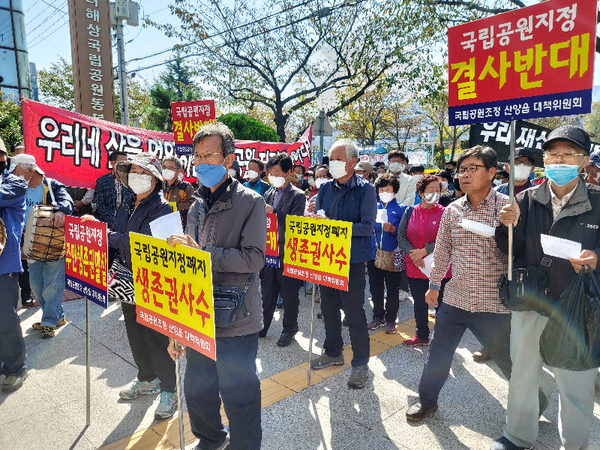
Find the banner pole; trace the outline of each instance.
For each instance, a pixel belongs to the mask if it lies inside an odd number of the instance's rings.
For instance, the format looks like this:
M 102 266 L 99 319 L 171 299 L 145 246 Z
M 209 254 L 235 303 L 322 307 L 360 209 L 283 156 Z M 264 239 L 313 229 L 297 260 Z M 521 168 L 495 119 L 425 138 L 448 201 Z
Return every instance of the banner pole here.
M 86 296 L 86 427 L 90 426 L 91 401 L 90 362 L 90 315 L 89 300 Z
M 515 178 L 514 174 L 515 156 L 516 126 L 516 121 L 512 119 L 511 124 L 510 155 L 509 153 L 509 202 L 512 206 L 514 202 L 514 186 Z M 513 243 L 514 227 L 511 223 L 508 228 L 508 269 L 507 277 L 508 281 L 512 281 L 513 255 Z
M 181 450 L 185 450 L 185 440 L 184 433 L 183 416 L 182 407 L 181 388 L 180 365 L 180 358 L 181 357 L 177 356 L 175 361 L 176 379 L 177 398 L 179 417 L 179 426 L 180 442 L 180 446 Z M 179 352 L 179 344 L 175 339 L 174 342 L 175 347 Z
M 310 386 L 311 384 L 311 370 L 312 372 L 311 365 L 312 354 L 313 336 L 314 318 L 315 298 L 315 294 L 317 287 L 317 283 L 313 282 L 312 296 L 311 315 L 310 333 L 309 340 L 308 364 L 307 381 L 307 385 Z

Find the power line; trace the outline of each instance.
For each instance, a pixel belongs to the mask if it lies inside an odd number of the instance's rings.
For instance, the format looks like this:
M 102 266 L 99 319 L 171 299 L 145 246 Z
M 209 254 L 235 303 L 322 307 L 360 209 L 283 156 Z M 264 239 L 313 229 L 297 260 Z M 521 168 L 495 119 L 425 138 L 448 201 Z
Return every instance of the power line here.
M 68 20 L 67 22 L 63 21 L 59 26 L 49 33 L 45 35 L 40 35 L 36 38 L 32 39 L 32 43 L 30 44 L 29 48 L 32 48 L 42 42 L 47 38 L 53 34 L 60 30 L 66 25 L 68 25 Z M 49 28 L 48 30 L 45 31 L 49 31 Z
M 299 7 L 306 6 L 315 1 L 316 0 L 307 0 L 302 3 L 295 5 L 283 10 L 278 11 L 274 13 L 244 24 L 236 26 L 227 30 L 222 31 L 215 34 L 199 40 L 191 42 L 187 45 L 191 45 L 199 43 L 204 40 L 210 39 L 214 38 L 231 31 L 258 23 L 284 13 L 288 11 Z M 140 57 L 129 60 L 127 63 L 138 61 L 161 55 L 162 54 L 173 51 L 173 47 L 169 47 L 154 53 L 153 53 Z
M 25 12 L 26 13 L 30 11 L 37 3 L 39 3 L 40 0 L 36 0 Z
M 59 11 L 64 13 L 64 11 L 59 10 L 61 9 L 56 8 L 55 10 L 51 12 L 49 16 L 44 19 L 41 23 L 27 33 L 30 35 L 36 30 L 43 25 L 45 25 L 47 21 L 59 12 Z M 61 6 L 61 7 L 67 4 L 67 1 L 65 1 Z

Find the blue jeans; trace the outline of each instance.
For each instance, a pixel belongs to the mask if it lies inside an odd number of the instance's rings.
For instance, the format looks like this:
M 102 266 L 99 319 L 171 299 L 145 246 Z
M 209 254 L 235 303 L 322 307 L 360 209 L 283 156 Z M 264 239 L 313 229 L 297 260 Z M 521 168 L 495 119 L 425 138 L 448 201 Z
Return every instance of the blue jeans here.
M 198 448 L 202 450 L 214 450 L 222 444 L 229 430 L 222 422 L 220 413 L 221 395 L 226 413 L 229 420 L 230 450 L 260 450 L 262 437 L 261 420 L 261 397 L 260 384 L 256 367 L 256 360 L 258 345 L 258 333 L 250 335 L 216 339 L 216 362 L 191 349 L 187 349 L 187 361 L 184 390 L 193 434 L 200 440 Z
M 433 338 L 430 345 L 419 387 L 419 395 L 421 404 L 425 407 L 431 407 L 437 404 L 439 394 L 449 374 L 454 354 L 465 331 L 469 329 L 488 351 L 507 379 L 510 380 L 511 370 L 510 347 L 510 327 L 511 315 L 495 313 L 473 313 L 442 303 L 436 315 L 436 321 Z
M 19 284 L 18 286 L 19 273 L 0 274 L 0 286 L 2 286 L 2 295 L 0 295 L 0 374 L 8 375 L 14 373 L 22 374 L 25 370 L 26 350 L 19 319 L 17 312 L 18 296 Z
M 56 327 L 59 320 L 64 317 L 62 302 L 65 286 L 65 260 L 62 258 L 57 261 L 49 262 L 41 262 L 37 261 L 33 262 L 29 265 L 29 273 L 31 288 L 33 293 L 40 304 L 43 312 L 41 326 L 45 326 Z

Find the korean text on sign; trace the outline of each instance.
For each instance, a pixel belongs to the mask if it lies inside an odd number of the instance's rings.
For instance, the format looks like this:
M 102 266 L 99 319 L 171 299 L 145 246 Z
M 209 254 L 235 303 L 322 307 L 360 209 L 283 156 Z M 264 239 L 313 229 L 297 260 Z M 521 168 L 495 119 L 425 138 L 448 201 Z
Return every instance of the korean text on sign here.
M 79 294 L 107 309 L 108 302 L 107 297 L 107 263 L 108 259 L 107 232 L 107 224 L 100 222 L 81 222 L 81 218 L 66 216 L 65 221 L 65 264 L 66 288 Z
M 288 215 L 286 219 L 284 256 L 284 275 L 313 282 L 325 286 L 347 291 L 348 285 L 352 223 L 347 222 Z
M 214 313 L 212 291 L 212 276 L 209 253 L 179 245 L 173 249 L 163 240 L 135 233 L 130 233 L 131 254 L 137 316 L 138 322 L 168 336 L 214 360 L 216 359 Z
M 215 123 L 216 116 L 214 100 L 200 100 L 202 101 L 180 102 L 171 103 L 171 107 L 173 126 L 173 131 L 176 147 L 177 154 L 192 154 L 193 150 L 192 145 L 193 137 L 200 127 L 207 123 Z
M 276 267 L 276 268 L 280 267 L 279 251 L 278 238 L 278 226 L 277 217 L 276 213 L 267 213 L 267 237 L 265 261 L 265 266 Z
M 449 112 L 451 125 L 511 120 L 588 113 L 591 107 L 591 92 L 593 85 L 593 73 L 597 2 L 578 0 L 551 0 L 524 8 L 450 28 L 448 32 L 449 50 Z

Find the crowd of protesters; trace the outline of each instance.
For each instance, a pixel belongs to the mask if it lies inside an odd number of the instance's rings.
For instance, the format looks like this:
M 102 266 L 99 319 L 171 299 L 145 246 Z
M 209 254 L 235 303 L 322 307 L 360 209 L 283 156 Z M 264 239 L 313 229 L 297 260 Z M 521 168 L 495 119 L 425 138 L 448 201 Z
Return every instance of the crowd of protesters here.
M 403 342 L 406 347 L 429 346 L 419 387 L 419 400 L 406 411 L 408 421 L 421 421 L 438 409 L 438 396 L 448 376 L 455 351 L 467 328 L 483 345 L 474 357 L 478 361 L 493 359 L 509 382 L 507 421 L 502 436 L 491 447 L 497 450 L 529 449 L 537 440 L 538 420 L 549 402 L 538 386 L 542 362 L 538 349 L 539 337 L 568 281 L 585 266 L 597 271 L 600 215 L 600 152 L 592 153 L 589 135 L 579 127 L 565 126 L 552 130 L 543 146 L 546 179 L 535 184 L 533 150 L 521 147 L 515 151 L 514 180 L 515 203 L 508 203 L 509 166 L 500 166 L 493 148 L 480 146 L 468 149 L 438 170 L 412 164 L 400 150 L 388 153 L 386 162 L 361 161 L 356 143 L 343 139 L 334 142 L 327 163 L 309 167 L 294 165 L 288 154 L 278 154 L 268 161 L 250 160 L 243 175 L 235 155 L 234 135 L 224 124 L 202 126 L 193 139 L 196 187 L 183 180 L 182 164 L 174 156 L 161 161 L 145 153 L 129 159 L 124 152 L 110 154 L 111 172 L 98 179 L 95 189 L 84 192 L 75 202 L 62 183 L 49 179 L 20 145 L 11 155 L 0 140 L 0 214 L 8 237 L 0 258 L 0 278 L 7 294 L 0 302 L 0 373 L 6 375 L 1 388 L 6 394 L 20 388 L 27 376 L 25 346 L 17 312 L 19 297 L 24 308 L 40 302 L 42 321 L 33 325 L 42 338 L 52 338 L 67 321 L 61 305 L 64 280 L 64 259 L 48 263 L 21 259 L 24 227 L 34 206 L 52 204 L 54 227 L 64 226 L 64 215 L 78 214 L 86 220 L 99 220 L 109 224 L 109 261 L 122 305 L 127 334 L 138 372 L 137 380 L 120 392 L 122 399 L 161 394 L 155 416 L 164 420 L 177 412 L 174 358 L 187 357 L 185 392 L 193 433 L 199 440 L 198 449 L 259 449 L 261 444 L 260 387 L 255 362 L 260 339 L 268 337 L 279 299 L 283 305 L 278 347 L 290 346 L 299 330 L 298 313 L 303 286 L 307 294 L 317 287 L 326 336 L 322 354 L 310 361 L 313 370 L 344 364 L 342 326 L 349 328 L 353 367 L 347 383 L 350 389 L 362 389 L 369 379 L 369 331 L 380 327 L 394 335 L 400 302 L 412 297 L 416 327 L 413 337 Z M 170 237 L 169 244 L 204 249 L 211 254 L 214 286 L 243 288 L 246 314 L 236 318 L 230 326 L 216 329 L 216 362 L 136 322 L 131 276 L 130 231 L 150 235 L 150 221 L 179 210 L 185 235 Z M 266 213 L 275 213 L 281 231 L 289 214 L 352 222 L 348 291 L 318 286 L 285 276 L 282 267 L 265 267 Z M 540 234 L 552 234 L 582 243 L 580 257 L 554 261 L 548 269 L 547 303 L 543 311 L 511 311 L 501 302 L 497 283 L 507 271 L 508 226 L 515 227 L 515 267 L 539 267 L 546 258 L 541 249 Z M 593 415 L 596 369 L 578 372 L 553 367 L 561 405 L 559 429 L 564 449 L 587 449 Z M 367 319 L 364 304 L 367 284 L 373 308 L 373 316 Z M 279 257 L 283 262 L 284 234 L 279 233 Z M 220 410 L 222 400 L 230 425 L 223 425 Z M 435 313 L 435 327 L 431 336 L 429 315 Z M 83 214 L 88 204 L 93 214 Z M 492 232 L 481 232 L 473 223 Z

